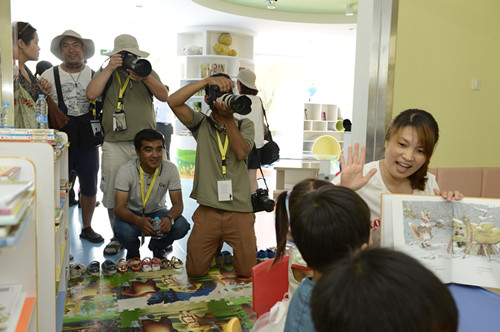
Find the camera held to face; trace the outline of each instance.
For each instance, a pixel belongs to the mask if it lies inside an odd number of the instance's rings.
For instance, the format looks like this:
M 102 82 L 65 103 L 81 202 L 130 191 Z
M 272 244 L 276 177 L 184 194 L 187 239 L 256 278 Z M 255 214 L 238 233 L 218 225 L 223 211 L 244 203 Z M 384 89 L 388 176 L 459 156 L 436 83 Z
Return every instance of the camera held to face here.
M 137 73 L 139 76 L 144 77 L 148 76 L 151 72 L 152 71 L 152 67 L 149 61 L 145 59 L 140 59 L 138 58 L 134 55 L 128 52 L 123 52 L 125 53 L 121 53 L 122 61 L 123 59 L 122 67 L 125 69 L 130 69 Z
M 258 188 L 255 193 L 252 193 L 251 198 L 253 208 L 253 212 L 258 212 L 262 211 L 271 212 L 274 210 L 275 202 L 271 199 L 268 196 L 268 190 L 266 189 Z
M 217 110 L 213 102 L 219 98 L 220 98 L 220 102 L 230 109 L 236 113 L 243 115 L 249 114 L 251 112 L 251 108 L 252 102 L 248 96 L 242 95 L 236 95 L 231 92 L 221 93 L 219 86 L 215 85 L 210 85 L 207 103 L 213 111 Z

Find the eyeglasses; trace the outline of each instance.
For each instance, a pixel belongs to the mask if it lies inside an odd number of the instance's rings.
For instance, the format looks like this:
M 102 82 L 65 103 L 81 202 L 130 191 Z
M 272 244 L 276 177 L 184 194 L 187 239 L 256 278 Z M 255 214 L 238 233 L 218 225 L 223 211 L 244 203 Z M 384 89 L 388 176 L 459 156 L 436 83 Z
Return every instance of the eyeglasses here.
M 18 37 L 19 37 L 25 32 L 28 27 L 31 27 L 31 24 L 27 23 L 23 29 L 19 32 L 18 33 Z

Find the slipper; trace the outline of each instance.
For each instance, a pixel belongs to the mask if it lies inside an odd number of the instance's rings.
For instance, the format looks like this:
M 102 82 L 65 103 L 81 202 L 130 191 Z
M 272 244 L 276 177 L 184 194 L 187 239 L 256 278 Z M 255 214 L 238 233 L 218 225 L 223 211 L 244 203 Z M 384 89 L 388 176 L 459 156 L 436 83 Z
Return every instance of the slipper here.
M 172 268 L 172 267 L 171 263 L 169 259 L 165 257 L 166 258 L 163 258 L 161 262 L 162 268 L 167 270 Z
M 86 269 L 87 269 L 85 265 L 78 263 L 74 263 L 76 264 L 70 264 L 70 277 L 71 279 L 81 277 L 84 273 L 85 275 Z
M 154 257 L 151 261 L 151 266 L 153 271 L 157 271 L 161 270 L 161 265 L 162 263 L 160 259 L 156 257 Z
M 122 248 L 122 244 L 114 237 L 113 237 L 104 249 L 104 254 L 107 255 L 114 255 L 119 253 Z
M 92 275 L 93 276 L 99 276 L 100 274 L 100 263 L 97 261 L 93 261 L 88 265 L 87 270 L 88 274 Z
M 123 274 L 128 272 L 128 264 L 126 260 L 126 259 L 123 258 L 119 260 L 116 265 L 119 272 Z
M 151 258 L 149 257 L 147 257 L 143 259 L 141 263 L 142 269 L 145 272 L 150 272 L 152 271 Z
M 141 269 L 141 263 L 140 259 L 136 257 L 136 258 L 129 259 L 127 262 L 128 262 L 128 266 L 132 269 L 133 272 L 139 272 Z
M 104 273 L 108 275 L 112 275 L 116 273 L 117 272 L 117 268 L 114 262 L 108 259 L 102 263 L 101 267 Z
M 233 261 L 233 257 L 231 253 L 228 251 L 223 251 L 222 253 L 225 266 L 226 265 L 232 265 Z
M 176 269 L 178 269 L 182 268 L 183 264 L 182 260 L 174 256 L 173 256 L 170 261 L 171 266 Z

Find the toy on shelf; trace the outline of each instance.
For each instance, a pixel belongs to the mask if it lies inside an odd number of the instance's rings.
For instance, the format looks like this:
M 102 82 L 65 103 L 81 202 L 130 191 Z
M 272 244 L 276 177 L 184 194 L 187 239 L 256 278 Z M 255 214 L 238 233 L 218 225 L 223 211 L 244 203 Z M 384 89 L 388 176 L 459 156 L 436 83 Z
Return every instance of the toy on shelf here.
M 203 49 L 203 47 L 201 46 L 191 44 L 187 44 L 182 50 L 182 52 L 186 55 L 202 55 Z
M 214 45 L 214 49 L 217 55 L 221 55 L 236 56 L 237 52 L 229 47 L 232 43 L 232 38 L 230 33 L 221 33 L 219 36 L 218 41 L 219 43 Z

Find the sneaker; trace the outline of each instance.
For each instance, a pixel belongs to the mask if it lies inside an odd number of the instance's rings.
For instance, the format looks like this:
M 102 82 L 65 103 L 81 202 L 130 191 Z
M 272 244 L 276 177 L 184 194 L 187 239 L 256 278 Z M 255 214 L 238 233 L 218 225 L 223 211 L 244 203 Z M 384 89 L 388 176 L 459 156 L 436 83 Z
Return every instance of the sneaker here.
M 259 250 L 257 253 L 257 262 L 262 262 L 268 259 L 267 254 L 267 252 L 263 250 Z
M 156 249 L 152 250 L 153 252 L 153 257 L 155 257 L 161 260 L 164 258 L 166 253 L 165 250 L 161 249 Z
M 122 244 L 114 237 L 110 240 L 110 244 L 109 242 L 104 249 L 104 255 L 114 255 L 118 253 L 119 253 L 122 248 Z
M 104 240 L 102 236 L 94 231 L 90 226 L 85 228 L 81 230 L 80 238 L 81 238 L 93 243 L 99 243 L 104 242 Z
M 116 273 L 117 272 L 117 268 L 115 263 L 112 261 L 108 259 L 101 264 L 101 268 L 105 274 L 110 275 L 112 275 Z
M 276 254 L 275 253 L 272 249 L 266 249 L 266 252 L 267 258 L 271 259 L 275 258 Z
M 224 260 L 224 264 L 227 265 L 232 265 L 233 261 L 233 257 L 231 253 L 228 251 L 223 251 L 222 253 Z
M 165 248 L 166 253 L 167 252 L 174 250 L 173 249 L 173 245 L 172 244 L 168 246 Z

